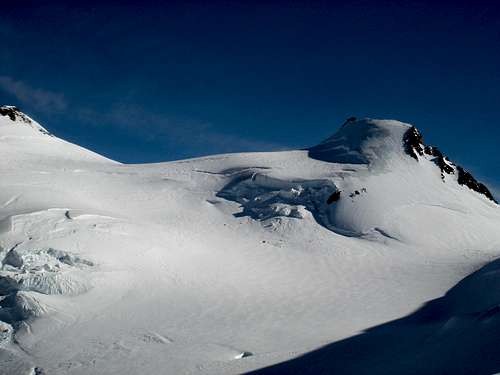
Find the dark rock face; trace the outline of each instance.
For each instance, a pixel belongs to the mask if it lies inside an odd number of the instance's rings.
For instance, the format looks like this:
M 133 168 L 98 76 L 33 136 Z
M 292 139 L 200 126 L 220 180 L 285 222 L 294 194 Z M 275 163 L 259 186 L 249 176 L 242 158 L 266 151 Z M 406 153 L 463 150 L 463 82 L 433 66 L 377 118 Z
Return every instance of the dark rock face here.
M 328 206 L 329 205 L 339 200 L 341 192 L 339 191 L 335 191 L 337 192 L 332 193 L 329 197 L 327 201 Z
M 413 158 L 418 161 L 418 155 L 423 156 L 423 150 L 422 146 L 424 142 L 421 134 L 416 127 L 412 126 L 404 135 L 403 141 L 404 143 L 405 152 Z
M 455 172 L 453 168 L 450 164 L 451 163 L 446 156 L 443 155 L 440 150 L 436 147 L 430 146 L 426 146 L 424 151 L 427 155 L 432 156 L 434 157 L 433 162 L 440 168 L 442 177 L 444 180 L 444 173 L 449 174 L 454 174 Z
M 356 121 L 357 119 L 357 118 L 353 116 L 351 117 L 350 117 L 347 119 L 346 120 L 342 126 L 343 127 L 349 123 L 352 122 Z
M 475 179 L 469 172 L 465 171 L 462 167 L 451 162 L 437 147 L 429 146 L 425 146 L 423 138 L 420 132 L 413 126 L 404 134 L 403 143 L 405 152 L 411 157 L 418 161 L 419 161 L 419 156 L 427 155 L 433 158 L 431 160 L 440 168 L 443 181 L 445 180 L 445 174 L 455 174 L 455 169 L 457 172 L 457 181 L 460 185 L 464 185 L 472 190 L 484 195 L 493 202 L 498 203 L 494 198 L 492 194 L 486 186 Z
M 14 107 L 11 108 L 7 107 L 0 107 L 0 115 L 4 116 L 8 116 L 12 121 L 15 121 L 16 117 L 15 112 L 16 108 Z
M 16 119 L 20 119 L 22 121 L 27 123 L 31 123 L 31 120 L 25 115 L 16 107 L 12 106 L 0 106 L 0 115 L 4 116 L 8 116 L 12 121 L 16 121 Z
M 464 185 L 477 192 L 484 195 L 489 199 L 496 203 L 498 203 L 494 198 L 492 194 L 488 188 L 484 184 L 479 182 L 468 172 L 459 166 L 455 166 L 458 172 L 458 182 L 460 185 Z

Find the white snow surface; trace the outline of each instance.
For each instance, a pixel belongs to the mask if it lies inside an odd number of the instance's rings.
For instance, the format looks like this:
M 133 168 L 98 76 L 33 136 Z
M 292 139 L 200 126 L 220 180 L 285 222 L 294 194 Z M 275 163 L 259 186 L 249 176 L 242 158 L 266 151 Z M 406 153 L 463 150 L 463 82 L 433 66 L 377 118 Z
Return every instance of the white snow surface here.
M 321 144 L 313 159 L 307 150 L 219 155 L 167 163 L 128 165 L 115 162 L 41 131 L 39 125 L 0 115 L 0 293 L 6 301 L 0 313 L 0 374 L 9 374 L 233 374 L 242 373 L 294 358 L 331 342 L 346 339 L 366 329 L 410 314 L 425 303 L 445 294 L 456 283 L 500 255 L 500 211 L 496 203 L 458 183 L 454 174 L 442 179 L 440 169 L 424 157 L 417 162 L 403 151 L 402 136 L 410 125 L 391 120 L 360 120 L 346 124 L 338 133 Z M 460 291 L 451 295 L 455 308 L 467 310 L 470 289 L 461 295 Z M 496 294 L 474 301 L 484 310 L 500 303 Z M 328 196 L 339 189 L 340 200 L 327 205 Z

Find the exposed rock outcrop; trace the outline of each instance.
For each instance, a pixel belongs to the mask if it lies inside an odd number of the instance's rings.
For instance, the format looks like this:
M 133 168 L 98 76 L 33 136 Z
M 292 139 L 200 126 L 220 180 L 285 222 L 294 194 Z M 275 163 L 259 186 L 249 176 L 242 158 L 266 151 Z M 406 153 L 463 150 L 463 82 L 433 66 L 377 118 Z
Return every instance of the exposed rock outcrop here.
M 489 189 L 482 183 L 478 181 L 468 172 L 460 166 L 453 163 L 436 147 L 430 146 L 426 146 L 422 136 L 418 129 L 413 126 L 404 134 L 403 141 L 404 149 L 407 154 L 419 162 L 419 157 L 424 157 L 426 156 L 440 168 L 443 181 L 445 181 L 445 175 L 457 175 L 457 180 L 458 184 L 465 186 L 472 190 L 484 195 L 493 202 L 497 203 Z
M 15 106 L 0 106 L 0 116 L 8 117 L 12 122 L 19 124 L 19 123 L 23 124 L 23 123 L 28 125 L 39 132 L 46 135 L 54 136 L 44 128 L 31 119 L 31 118 L 22 112 Z
M 403 141 L 405 148 L 406 153 L 416 160 L 418 161 L 418 155 L 423 156 L 424 151 L 423 146 L 424 142 L 421 134 L 416 127 L 412 126 L 404 135 Z
M 460 166 L 457 165 L 456 168 L 458 172 L 458 178 L 457 180 L 460 185 L 464 185 L 477 192 L 484 195 L 496 203 L 498 203 L 494 198 L 492 194 L 488 188 L 482 183 L 476 180 L 469 172 L 465 170 Z
M 20 111 L 17 107 L 13 106 L 0 106 L 0 115 L 3 116 L 7 116 L 13 121 L 20 120 L 26 123 L 31 124 L 32 122 L 30 118 Z

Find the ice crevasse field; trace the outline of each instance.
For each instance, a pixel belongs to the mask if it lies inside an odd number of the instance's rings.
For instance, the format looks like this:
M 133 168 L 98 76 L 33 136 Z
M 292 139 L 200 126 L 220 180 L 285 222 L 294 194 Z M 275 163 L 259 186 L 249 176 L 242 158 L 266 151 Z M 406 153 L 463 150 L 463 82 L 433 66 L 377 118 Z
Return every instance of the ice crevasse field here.
M 124 165 L 56 137 L 15 107 L 0 106 L 0 374 L 223 374 L 256 373 L 409 374 L 492 374 L 500 371 L 500 262 L 500 210 L 488 188 L 434 147 L 426 146 L 416 127 L 395 120 L 350 119 L 331 137 L 310 149 L 278 152 L 229 154 L 155 164 Z

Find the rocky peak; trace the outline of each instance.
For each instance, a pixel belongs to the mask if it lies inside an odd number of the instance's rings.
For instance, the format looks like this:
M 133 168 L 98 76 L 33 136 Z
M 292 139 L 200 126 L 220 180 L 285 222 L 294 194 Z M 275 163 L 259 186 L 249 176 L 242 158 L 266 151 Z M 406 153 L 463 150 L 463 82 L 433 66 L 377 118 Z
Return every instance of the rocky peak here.
M 17 107 L 4 105 L 5 106 L 0 106 L 0 115 L 9 117 L 11 121 L 17 121 L 17 120 L 30 124 L 32 123 L 32 120 L 18 109 Z
M 407 154 L 418 162 L 419 162 L 419 158 L 425 158 L 432 161 L 440 168 L 443 181 L 445 181 L 445 175 L 456 175 L 458 184 L 462 185 L 485 196 L 492 201 L 497 203 L 489 189 L 482 183 L 478 181 L 467 171 L 462 167 L 450 161 L 448 157 L 443 154 L 437 147 L 425 145 L 423 137 L 417 128 L 413 126 L 407 130 L 403 137 L 403 141 L 404 149 Z
M 39 132 L 45 135 L 53 136 L 46 129 L 41 126 L 35 121 L 25 114 L 18 108 L 15 106 L 4 105 L 0 107 L 0 116 L 7 117 L 13 122 L 19 124 L 25 124 Z

